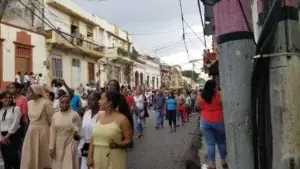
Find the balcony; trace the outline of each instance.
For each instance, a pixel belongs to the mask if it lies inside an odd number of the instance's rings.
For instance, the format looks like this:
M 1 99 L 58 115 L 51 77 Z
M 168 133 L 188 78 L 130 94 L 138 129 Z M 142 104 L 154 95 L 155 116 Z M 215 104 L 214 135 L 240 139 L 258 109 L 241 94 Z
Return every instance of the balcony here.
M 104 57 L 104 47 L 99 44 L 97 44 L 88 40 L 63 32 L 61 30 L 59 35 L 55 30 L 50 30 L 46 32 L 46 36 L 47 42 L 48 43 L 52 44 L 59 48 L 77 51 L 93 57 L 100 58 Z

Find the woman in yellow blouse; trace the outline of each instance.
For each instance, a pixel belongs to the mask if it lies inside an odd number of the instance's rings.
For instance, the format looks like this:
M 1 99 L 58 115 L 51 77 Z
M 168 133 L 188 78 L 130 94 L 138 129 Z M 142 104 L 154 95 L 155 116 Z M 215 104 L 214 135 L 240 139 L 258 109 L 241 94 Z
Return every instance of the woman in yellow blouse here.
M 89 168 L 100 169 L 127 169 L 127 155 L 125 150 L 132 141 L 132 125 L 128 119 L 131 115 L 129 110 L 119 110 L 123 107 L 123 104 L 128 104 L 122 101 L 120 92 L 109 91 L 108 93 L 103 93 L 99 102 L 101 109 L 105 111 L 105 113 L 101 113 L 95 126 L 92 132 L 92 140 L 90 144 L 88 155 L 88 162 L 87 164 Z

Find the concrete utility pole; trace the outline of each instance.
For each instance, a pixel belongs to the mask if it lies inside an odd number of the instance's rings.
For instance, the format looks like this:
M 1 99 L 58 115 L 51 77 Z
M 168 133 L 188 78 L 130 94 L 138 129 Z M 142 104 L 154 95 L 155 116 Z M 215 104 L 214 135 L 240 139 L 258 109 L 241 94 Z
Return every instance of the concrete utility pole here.
M 283 0 L 282 3 L 280 20 L 275 33 L 273 52 L 272 57 L 270 57 L 270 63 L 269 67 L 270 75 L 270 105 L 272 124 L 273 147 L 272 168 L 275 169 L 290 169 L 292 165 L 299 164 L 300 152 L 300 121 L 300 113 L 299 115 L 300 105 L 299 103 L 300 97 L 299 91 L 300 87 L 300 56 L 299 21 L 297 0 Z M 290 161 L 293 159 L 295 160 L 295 164 Z M 300 168 L 298 166 L 293 168 Z
M 5 11 L 8 5 L 8 1 L 10 0 L 0 0 L 0 21 L 1 21 Z
M 251 87 L 252 56 L 255 54 L 255 44 L 253 40 L 253 35 L 247 23 L 249 23 L 252 29 L 252 21 L 250 0 L 240 0 L 243 10 L 239 5 L 239 0 L 220 0 L 214 6 L 214 10 L 215 26 L 218 48 L 219 66 L 222 94 L 226 133 L 226 140 L 228 156 L 227 156 L 230 169 L 254 169 L 253 159 L 252 136 L 251 121 L 251 117 L 250 113 L 251 105 L 250 95 Z

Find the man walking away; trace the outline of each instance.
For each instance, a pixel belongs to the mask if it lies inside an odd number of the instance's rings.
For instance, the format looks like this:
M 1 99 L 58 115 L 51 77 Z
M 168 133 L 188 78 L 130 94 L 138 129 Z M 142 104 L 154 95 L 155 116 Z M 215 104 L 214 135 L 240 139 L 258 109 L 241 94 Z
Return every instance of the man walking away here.
M 161 90 L 158 90 L 158 92 L 154 99 L 154 109 L 156 113 L 156 127 L 154 127 L 158 130 L 161 126 L 162 129 L 164 126 L 164 116 L 165 110 L 166 98 L 163 94 Z

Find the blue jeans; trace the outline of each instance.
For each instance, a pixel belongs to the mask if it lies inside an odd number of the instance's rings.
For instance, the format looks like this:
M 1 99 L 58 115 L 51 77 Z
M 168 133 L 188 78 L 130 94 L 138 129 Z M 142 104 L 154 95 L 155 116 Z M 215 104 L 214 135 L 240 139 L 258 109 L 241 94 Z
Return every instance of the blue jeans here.
M 161 127 L 159 126 L 163 127 L 164 125 L 164 117 L 163 110 L 156 110 L 156 127 Z
M 144 111 L 142 111 L 137 115 L 136 113 L 135 117 L 135 121 L 136 129 L 139 135 L 142 135 L 143 133 L 143 128 L 142 121 L 140 117 L 143 117 L 144 115 Z
M 200 121 L 200 126 L 202 134 L 204 137 L 207 144 L 207 149 L 209 161 L 214 163 L 215 161 L 215 145 L 217 145 L 221 158 L 221 160 L 225 160 L 226 158 L 227 153 L 226 148 L 226 139 L 225 130 L 224 121 L 218 123 L 214 123 L 208 122 L 202 119 Z

